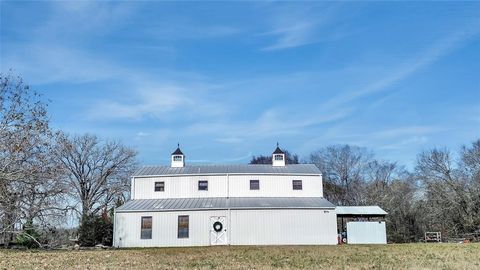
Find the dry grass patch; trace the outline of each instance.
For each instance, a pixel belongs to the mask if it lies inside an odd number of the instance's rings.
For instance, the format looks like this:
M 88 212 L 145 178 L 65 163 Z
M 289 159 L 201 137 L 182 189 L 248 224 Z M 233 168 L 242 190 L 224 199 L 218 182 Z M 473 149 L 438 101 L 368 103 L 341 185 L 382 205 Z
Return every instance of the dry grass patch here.
M 373 245 L 313 246 L 247 247 L 207 247 L 185 248 L 162 248 L 74 251 L 0 251 L 0 269 L 153 269 L 294 269 L 480 269 L 480 244 L 404 244 L 400 245 Z

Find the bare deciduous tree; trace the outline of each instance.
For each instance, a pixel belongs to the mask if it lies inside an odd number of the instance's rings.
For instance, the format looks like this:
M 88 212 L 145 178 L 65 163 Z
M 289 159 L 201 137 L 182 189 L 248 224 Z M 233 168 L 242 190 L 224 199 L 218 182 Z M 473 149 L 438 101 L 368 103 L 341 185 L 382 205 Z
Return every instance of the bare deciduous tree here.
M 3 242 L 7 244 L 13 240 L 13 231 L 22 227 L 27 221 L 45 224 L 51 222 L 53 217 L 62 217 L 65 210 L 62 203 L 64 188 L 60 180 L 62 170 L 59 164 L 52 157 L 52 150 L 51 145 L 53 135 L 49 127 L 49 121 L 45 104 L 37 93 L 29 88 L 20 77 L 15 77 L 10 74 L 0 76 L 0 221 L 0 232 L 3 236 Z
M 324 181 L 325 197 L 338 205 L 355 205 L 361 202 L 361 191 L 363 179 L 363 174 L 369 161 L 371 160 L 371 155 L 366 149 L 354 146 L 346 145 L 336 145 L 326 147 L 314 152 L 310 156 L 310 162 L 316 165 L 322 172 Z
M 91 214 L 96 214 L 101 210 L 106 210 L 119 198 L 125 199 L 129 190 L 129 179 L 136 165 L 136 152 L 118 142 L 112 141 L 102 141 L 95 136 L 87 134 L 80 136 L 70 136 L 63 134 L 59 134 L 57 140 L 56 156 L 63 165 L 64 169 L 67 170 L 66 184 L 70 187 L 70 194 L 80 204 L 81 208 L 78 212 L 83 216 Z
M 438 224 L 436 228 L 443 231 L 447 235 L 456 235 L 460 233 L 472 232 L 476 230 L 480 230 L 480 219 L 478 215 L 480 209 L 479 188 L 478 182 L 480 153 L 480 141 L 475 141 L 470 148 L 464 146 L 460 152 L 459 162 L 455 162 L 450 152 L 445 149 L 435 149 L 421 153 L 418 158 L 416 169 L 417 175 L 421 181 L 425 196 L 425 207 L 430 215 L 426 220 Z

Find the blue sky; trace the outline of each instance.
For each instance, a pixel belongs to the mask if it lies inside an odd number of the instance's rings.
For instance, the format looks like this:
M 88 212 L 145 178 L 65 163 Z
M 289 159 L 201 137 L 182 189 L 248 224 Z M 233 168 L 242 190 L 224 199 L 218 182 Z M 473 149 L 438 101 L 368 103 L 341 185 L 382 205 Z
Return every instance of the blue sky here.
M 327 145 L 348 143 L 366 147 L 374 151 L 377 157 L 412 166 L 418 152 L 436 146 L 445 146 L 453 150 L 480 137 L 480 2 L 458 2 L 302 2 L 126 2 L 22 2 L 1 1 L 1 69 L 4 73 L 11 68 L 51 101 L 49 108 L 53 127 L 72 133 L 93 133 L 105 138 L 117 139 L 138 149 L 141 164 L 166 164 L 179 141 L 190 162 L 209 163 L 246 163 L 253 154 L 271 154 L 277 141 L 285 148 L 305 158 L 312 151 Z

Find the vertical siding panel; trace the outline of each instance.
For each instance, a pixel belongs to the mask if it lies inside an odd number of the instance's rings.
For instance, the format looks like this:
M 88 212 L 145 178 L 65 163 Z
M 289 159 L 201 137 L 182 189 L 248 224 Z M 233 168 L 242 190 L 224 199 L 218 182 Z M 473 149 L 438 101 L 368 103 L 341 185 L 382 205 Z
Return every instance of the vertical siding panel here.
M 321 176 L 306 176 L 284 175 L 230 175 L 230 196 L 235 197 L 323 197 L 322 178 Z M 249 187 L 250 180 L 260 180 L 260 190 L 250 190 Z M 302 190 L 293 190 L 292 184 L 292 180 L 302 180 Z
M 333 245 L 337 244 L 336 219 L 335 211 L 331 210 L 296 210 L 232 210 L 232 245 L 312 245 L 326 244 Z
M 210 245 L 210 216 L 227 216 L 226 210 L 220 210 L 218 211 L 186 211 L 170 212 L 120 213 L 116 213 L 117 229 L 115 237 L 115 242 L 118 247 L 151 247 L 196 246 L 206 246 Z M 179 215 L 189 215 L 189 238 L 183 239 L 177 238 L 178 218 Z M 140 239 L 141 216 L 152 216 L 152 239 Z
M 184 198 L 203 197 L 227 197 L 227 175 L 211 175 L 209 176 L 173 176 L 157 177 L 135 178 L 132 189 L 134 193 L 134 199 Z M 323 197 L 322 180 L 322 176 L 305 176 L 283 175 L 229 175 L 230 197 Z M 165 181 L 165 192 L 154 192 L 154 183 L 157 181 Z M 198 180 L 208 180 L 208 191 L 198 191 Z M 249 186 L 250 180 L 260 180 L 260 190 L 250 190 Z M 292 180 L 302 180 L 303 190 L 293 190 L 292 185 Z
M 387 244 L 386 233 L 386 227 L 385 222 L 377 222 L 379 221 L 372 222 L 368 222 L 362 221 L 364 222 L 347 222 L 347 239 L 349 244 Z
M 280 210 L 231 210 L 231 221 L 224 224 L 230 232 L 230 244 L 235 245 L 332 245 L 337 244 L 336 219 L 335 211 L 318 209 L 312 210 L 303 209 L 291 210 Z M 162 247 L 175 246 L 210 246 L 210 216 L 229 216 L 226 210 L 218 211 L 190 211 L 168 212 L 134 213 L 116 213 L 117 231 L 115 237 L 115 244 L 120 247 L 151 247 L 158 246 Z M 189 239 L 177 239 L 177 224 L 179 215 L 189 215 Z M 152 240 L 140 239 L 140 222 L 142 216 L 152 216 Z
M 165 177 L 156 177 L 136 178 L 135 183 L 135 199 L 149 199 L 172 198 L 182 198 L 205 197 L 226 197 L 226 176 L 167 176 Z M 165 182 L 165 192 L 154 192 L 154 182 L 161 181 Z M 198 191 L 198 180 L 208 180 L 208 191 Z

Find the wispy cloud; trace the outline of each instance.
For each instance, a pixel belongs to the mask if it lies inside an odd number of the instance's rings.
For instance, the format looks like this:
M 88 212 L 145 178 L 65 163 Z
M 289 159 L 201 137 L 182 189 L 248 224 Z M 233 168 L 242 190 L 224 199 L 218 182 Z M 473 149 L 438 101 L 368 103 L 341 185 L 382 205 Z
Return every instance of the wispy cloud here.
M 414 55 L 408 61 L 402 61 L 403 63 L 389 73 L 382 75 L 382 78 L 373 81 L 365 86 L 358 89 L 341 94 L 334 97 L 324 104 L 324 106 L 333 107 L 370 95 L 387 90 L 390 87 L 412 76 L 419 71 L 443 57 L 449 53 L 461 47 L 480 33 L 480 23 L 474 23 L 443 38 L 436 41 L 429 48 Z
M 207 134 L 217 136 L 217 141 L 221 142 L 230 143 L 234 142 L 239 143 L 246 140 L 257 140 L 265 138 L 275 138 L 286 136 L 290 136 L 302 133 L 306 128 L 331 122 L 341 119 L 350 112 L 347 110 L 340 110 L 337 112 L 323 113 L 319 113 L 315 110 L 306 110 L 301 113 L 294 113 L 283 110 L 269 109 L 260 114 L 256 119 L 249 121 L 227 121 L 210 123 L 206 122 L 198 122 L 186 128 L 186 132 L 192 134 Z M 218 137 L 219 133 L 223 136 Z
M 377 146 L 377 149 L 382 150 L 394 150 L 405 149 L 406 147 L 419 146 L 423 145 L 428 142 L 428 137 L 424 136 L 415 136 L 400 140 L 399 141 L 395 141 L 394 143 Z
M 194 22 L 175 21 L 169 22 L 167 21 L 160 24 L 147 27 L 143 32 L 149 36 L 155 39 L 162 40 L 169 40 L 173 41 L 177 40 L 190 39 L 207 39 L 220 38 L 232 36 L 241 33 L 242 29 L 233 26 L 223 25 L 199 25 Z
M 141 89 L 135 88 L 135 90 L 128 94 L 132 100 L 129 102 L 121 102 L 114 99 L 102 100 L 98 101 L 89 108 L 89 115 L 92 119 L 99 120 L 127 119 L 135 120 L 139 120 L 143 117 L 147 116 L 159 118 L 164 116 L 164 114 L 176 109 L 180 106 L 189 107 L 193 104 L 192 100 L 188 99 L 184 93 L 185 90 L 175 85 L 159 85 L 156 87 L 145 88 L 140 86 Z
M 333 34 L 324 28 L 334 21 L 336 10 L 337 12 L 337 7 L 333 5 L 323 5 L 321 9 L 317 9 L 313 15 L 310 9 L 297 8 L 293 8 L 287 5 L 274 10 L 271 16 L 271 29 L 260 34 L 257 36 L 264 37 L 269 37 L 273 40 L 273 44 L 267 46 L 261 49 L 264 51 L 274 51 L 298 47 L 327 40 L 332 39 L 336 39 L 342 36 L 337 33 Z
M 121 98 L 117 98 L 113 97 L 95 102 L 88 109 L 88 116 L 93 120 L 107 121 L 114 120 L 131 120 L 136 121 L 150 119 L 155 119 L 167 122 L 175 121 L 180 118 L 184 120 L 203 118 L 208 119 L 226 113 L 227 108 L 224 104 L 209 97 L 214 94 L 217 87 L 216 85 L 200 82 L 196 82 L 195 76 L 191 77 L 185 77 L 178 81 L 173 81 L 163 80 L 159 78 L 153 79 L 137 73 L 138 77 L 126 81 L 133 87 Z
M 277 38 L 275 43 L 262 49 L 262 50 L 266 51 L 270 51 L 290 48 L 297 47 L 309 44 L 315 42 L 313 31 L 312 31 L 316 25 L 312 22 L 295 22 L 295 25 L 287 26 L 283 28 L 279 28 L 269 32 L 261 34 L 264 36 L 272 36 Z
M 429 125 L 427 126 L 413 125 L 415 126 L 409 126 L 397 127 L 383 130 L 371 133 L 368 137 L 372 137 L 376 139 L 382 139 L 396 137 L 402 137 L 414 135 L 418 136 L 436 132 L 438 132 L 444 129 L 444 128 Z
M 252 7 L 251 3 L 240 3 L 232 16 L 216 2 L 210 10 L 197 6 L 186 9 L 162 2 L 75 2 L 45 2 L 39 17 L 23 16 L 22 7 L 18 6 L 14 19 L 22 22 L 21 27 L 8 27 L 9 34 L 2 36 L 2 67 L 13 67 L 35 86 L 56 98 L 54 118 L 67 122 L 72 131 L 89 131 L 122 137 L 140 146 L 142 154 L 158 161 L 158 151 L 171 148 L 178 141 L 185 142 L 191 152 L 198 152 L 198 161 L 207 161 L 210 154 L 228 144 L 227 155 L 214 157 L 233 162 L 248 159 L 245 148 L 258 149 L 260 142 L 289 141 L 301 155 L 320 146 L 336 143 L 352 143 L 380 149 L 386 152 L 399 152 L 399 149 L 426 145 L 446 130 L 438 128 L 448 125 L 427 117 L 414 119 L 432 108 L 432 104 L 423 104 L 414 97 L 409 98 L 420 105 L 405 104 L 405 110 L 416 112 L 398 116 L 399 108 L 389 110 L 386 103 L 396 105 L 406 100 L 405 92 L 424 91 L 416 84 L 402 84 L 477 37 L 480 30 L 479 24 L 462 24 L 470 19 L 465 16 L 439 23 L 436 30 L 428 24 L 421 25 L 431 33 L 420 38 L 421 31 L 402 31 L 397 17 L 386 21 L 399 29 L 398 38 L 412 39 L 411 43 L 390 47 L 368 41 L 392 38 L 392 34 L 381 33 L 388 27 L 378 27 L 377 19 L 367 17 L 379 8 L 376 4 L 354 5 L 353 11 L 340 8 L 345 4 L 308 2 L 300 5 L 291 3 L 259 4 L 260 8 Z M 464 137 L 471 136 L 480 120 L 477 107 L 444 121 L 465 117 Z M 70 100 L 66 90 L 76 90 L 74 99 Z M 462 56 L 473 68 L 478 67 L 468 57 Z M 407 29 L 419 23 L 405 22 Z M 218 10 L 225 13 L 211 15 Z M 250 16 L 237 16 L 252 12 Z M 219 145 L 215 150 L 207 147 Z M 467 105 L 475 106 L 475 100 Z M 443 111 L 443 117 L 451 114 Z
M 84 51 L 48 43 L 36 42 L 30 45 L 14 44 L 8 45 L 16 48 L 11 53 L 3 56 L 3 67 L 7 68 L 12 67 L 20 72 L 31 81 L 40 84 L 56 82 L 82 83 L 108 79 L 109 78 L 117 77 L 125 72 L 122 68 L 108 61 L 104 61 L 100 57 L 96 57 Z

